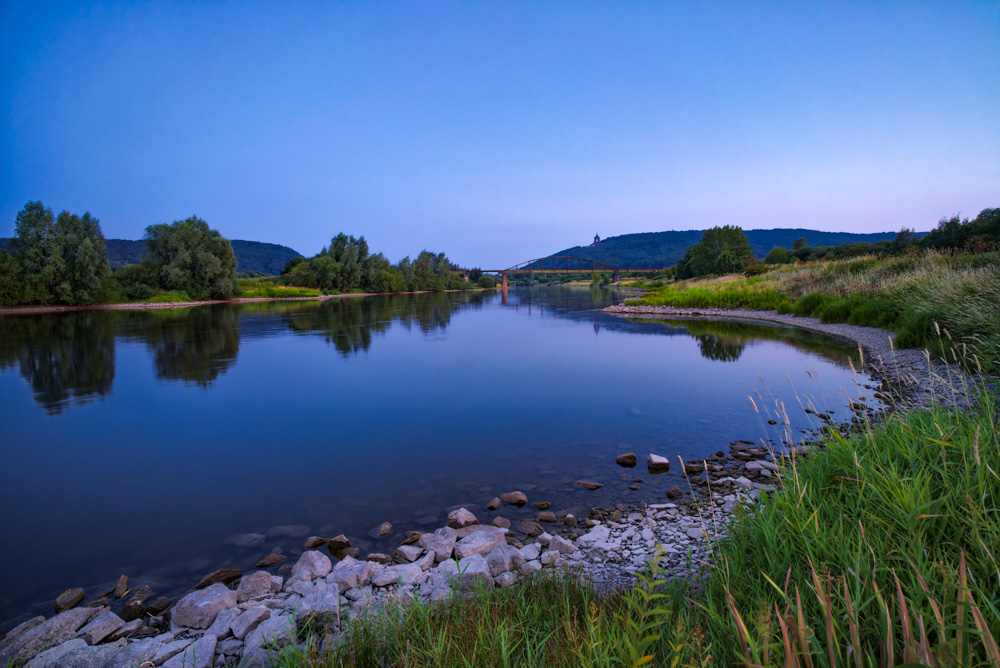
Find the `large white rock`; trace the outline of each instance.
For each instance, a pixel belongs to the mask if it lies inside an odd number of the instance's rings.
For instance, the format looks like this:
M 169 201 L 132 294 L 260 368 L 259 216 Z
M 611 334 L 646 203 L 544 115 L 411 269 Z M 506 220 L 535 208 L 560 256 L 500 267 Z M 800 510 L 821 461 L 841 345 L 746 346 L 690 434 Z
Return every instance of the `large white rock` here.
M 78 637 L 84 639 L 88 645 L 96 645 L 113 633 L 122 627 L 125 623 L 120 617 L 111 611 L 107 611 L 100 614 L 85 625 L 78 633 Z
M 482 555 L 477 553 L 461 559 L 457 564 L 463 589 L 474 588 L 479 586 L 492 587 L 493 583 L 488 564 Z
M 270 618 L 272 612 L 268 608 L 261 606 L 255 606 L 248 609 L 241 614 L 232 622 L 231 629 L 234 636 L 239 640 L 243 640 L 249 632 L 265 620 Z
M 256 648 L 279 649 L 290 644 L 295 640 L 297 629 L 294 617 L 286 614 L 273 617 L 263 622 L 247 635 L 245 642 L 248 649 Z
M 506 544 L 506 530 L 496 527 L 491 527 L 495 531 L 478 531 L 467 536 L 461 540 L 455 546 L 455 554 L 460 560 L 473 555 L 486 555 L 499 545 Z
M 417 545 L 402 545 L 396 549 L 394 555 L 404 561 L 409 562 L 415 562 L 423 551 L 423 548 Z
M 454 549 L 457 538 L 455 530 L 449 527 L 443 527 L 431 533 L 426 533 L 421 535 L 417 542 L 419 546 L 435 553 L 435 562 L 442 562 L 450 558 Z
M 653 454 L 649 454 L 647 461 L 647 468 L 651 474 L 662 473 L 668 471 L 670 467 L 670 463 L 668 458 Z
M 569 541 L 559 536 L 553 536 L 550 541 L 549 545 L 549 549 L 558 551 L 561 554 L 571 554 L 576 551 L 577 548 Z
M 217 640 L 214 636 L 206 634 L 193 643 L 183 651 L 163 664 L 163 668 L 210 668 L 214 667 Z
M 450 512 L 447 517 L 447 525 L 452 528 L 458 529 L 472 525 L 478 524 L 478 520 L 474 514 L 465 508 L 460 508 Z
M 526 561 L 530 561 L 538 559 L 541 551 L 541 546 L 537 543 L 531 543 L 520 548 L 520 552 L 524 557 Z
M 359 588 L 368 584 L 373 576 L 385 569 L 384 565 L 373 562 L 351 560 L 353 561 L 345 565 L 340 564 L 326 579 L 328 584 L 337 586 L 341 594 L 352 588 Z
M 332 565 L 330 560 L 327 556 L 316 550 L 308 550 L 303 553 L 297 562 L 293 567 L 290 580 L 297 580 L 312 581 L 316 579 L 324 577 L 330 573 L 332 569 Z
M 395 584 L 402 586 L 423 583 L 427 577 L 423 569 L 417 564 L 406 564 L 389 567 L 373 577 L 371 581 L 374 586 L 387 586 Z
M 227 588 L 224 584 L 216 583 L 204 589 L 190 593 L 182 598 L 175 606 L 173 612 L 172 622 L 178 626 L 193 628 L 206 629 L 211 626 L 220 612 L 233 607 L 237 604 L 237 593 Z
M 592 546 L 597 543 L 602 543 L 607 541 L 610 536 L 610 529 L 605 525 L 597 525 L 586 534 L 577 538 L 577 544 L 584 548 Z
M 254 598 L 269 594 L 272 590 L 272 576 L 265 571 L 257 571 L 243 576 L 237 589 L 237 599 L 240 604 Z
M 491 574 L 494 578 L 505 572 L 513 571 L 516 572 L 526 560 L 525 556 L 516 548 L 505 543 L 494 548 L 488 555 L 486 559 Z
M 107 610 L 107 608 L 75 608 L 59 614 L 11 638 L 0 643 L 0 665 L 5 666 L 12 662 L 26 663 L 39 654 L 73 638 L 78 630 L 97 615 Z

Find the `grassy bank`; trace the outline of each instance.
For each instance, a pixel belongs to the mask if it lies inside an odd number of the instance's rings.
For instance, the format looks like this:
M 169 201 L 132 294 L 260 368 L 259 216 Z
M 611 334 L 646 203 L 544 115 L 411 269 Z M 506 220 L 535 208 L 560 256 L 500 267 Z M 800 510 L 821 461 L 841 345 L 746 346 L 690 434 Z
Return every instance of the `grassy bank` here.
M 926 347 L 940 354 L 943 348 L 966 348 L 966 359 L 979 362 L 989 373 L 1000 369 L 1000 284 L 1000 253 L 968 254 L 941 254 L 929 252 L 917 256 L 882 259 L 868 257 L 849 260 L 777 266 L 759 275 L 687 280 L 668 285 L 629 303 L 659 306 L 769 310 L 819 318 L 825 322 L 840 322 L 885 328 L 897 333 L 897 344 L 902 347 Z
M 912 662 L 940 666 L 1000 666 L 1000 480 L 1000 418 L 995 401 L 983 390 L 977 409 L 962 414 L 939 408 L 896 415 L 847 439 L 831 431 L 822 450 L 808 458 L 787 459 L 784 477 L 768 504 L 739 513 L 728 539 L 720 545 L 702 588 L 644 580 L 630 590 L 599 597 L 587 584 L 568 579 L 536 579 L 507 590 L 494 590 L 444 606 L 406 606 L 352 625 L 342 645 L 328 651 L 285 650 L 280 666 L 587 666 L 632 665 L 886 666 Z

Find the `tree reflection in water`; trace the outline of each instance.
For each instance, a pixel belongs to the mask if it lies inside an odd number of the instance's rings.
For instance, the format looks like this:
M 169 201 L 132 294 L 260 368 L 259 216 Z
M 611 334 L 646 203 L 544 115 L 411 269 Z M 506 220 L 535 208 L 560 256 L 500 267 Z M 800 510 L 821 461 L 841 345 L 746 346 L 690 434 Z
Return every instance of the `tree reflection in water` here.
M 32 388 L 35 400 L 50 416 L 61 413 L 71 404 L 82 405 L 110 394 L 115 374 L 114 324 L 106 312 L 89 312 L 70 315 L 52 315 L 0 318 L 0 371 L 18 365 L 21 375 Z

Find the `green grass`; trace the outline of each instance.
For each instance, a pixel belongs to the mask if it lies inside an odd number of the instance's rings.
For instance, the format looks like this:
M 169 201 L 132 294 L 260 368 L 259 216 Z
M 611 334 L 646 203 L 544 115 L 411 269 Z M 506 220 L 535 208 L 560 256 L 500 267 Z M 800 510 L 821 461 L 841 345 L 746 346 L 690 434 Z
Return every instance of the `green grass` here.
M 149 298 L 141 301 L 143 303 L 173 303 L 190 302 L 194 301 L 185 291 L 160 291 Z
M 237 296 L 241 298 L 281 298 L 304 297 L 319 297 L 322 293 L 318 290 L 299 287 L 280 285 L 275 278 L 257 278 L 253 279 L 237 279 Z
M 976 409 L 958 413 L 941 407 L 899 414 L 846 438 L 831 430 L 822 449 L 810 456 L 787 459 L 779 487 L 766 504 L 739 512 L 728 539 L 719 544 L 703 589 L 662 582 L 649 573 L 634 588 L 599 597 L 586 583 L 566 577 L 536 578 L 509 589 L 489 591 L 442 606 L 413 604 L 351 623 L 341 646 L 324 653 L 307 644 L 283 651 L 278 666 L 608 666 L 612 665 L 699 666 L 886 666 L 912 662 L 942 666 L 1000 666 L 996 640 L 1000 635 L 1000 425 L 995 398 L 975 388 L 981 395 Z M 301 639 L 317 639 L 317 628 L 307 628 Z
M 843 322 L 889 329 L 897 334 L 896 343 L 901 347 L 926 347 L 939 354 L 967 359 L 974 368 L 980 366 L 990 373 L 1000 370 L 1000 287 L 1000 252 L 947 255 L 926 252 L 923 256 L 880 259 L 870 257 L 841 261 L 778 266 L 758 276 L 736 276 L 679 282 L 665 287 L 628 303 L 685 308 L 714 308 L 768 310 L 818 318 L 827 323 Z

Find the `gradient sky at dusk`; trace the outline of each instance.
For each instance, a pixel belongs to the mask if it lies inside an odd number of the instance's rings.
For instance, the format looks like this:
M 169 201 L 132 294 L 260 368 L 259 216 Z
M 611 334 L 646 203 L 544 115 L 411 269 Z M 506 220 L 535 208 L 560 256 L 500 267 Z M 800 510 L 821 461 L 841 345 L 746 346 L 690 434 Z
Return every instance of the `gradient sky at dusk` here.
M 792 227 L 852 231 L 930 229 L 940 217 L 1000 205 L 1000 2 L 294 2 L 153 2 L 92 4 L 10 1 L 0 9 L 3 182 L 0 188 L 0 237 L 12 234 L 16 212 L 31 198 L 54 208 L 95 214 L 108 238 L 141 238 L 145 226 L 198 214 L 227 237 L 282 243 L 311 256 L 340 231 L 362 236 L 394 261 L 425 248 L 444 252 L 461 265 L 501 268 L 601 236 L 733 224 L 751 228 Z

